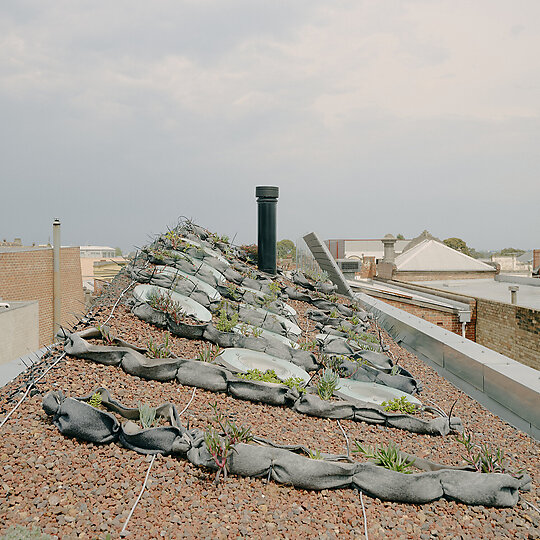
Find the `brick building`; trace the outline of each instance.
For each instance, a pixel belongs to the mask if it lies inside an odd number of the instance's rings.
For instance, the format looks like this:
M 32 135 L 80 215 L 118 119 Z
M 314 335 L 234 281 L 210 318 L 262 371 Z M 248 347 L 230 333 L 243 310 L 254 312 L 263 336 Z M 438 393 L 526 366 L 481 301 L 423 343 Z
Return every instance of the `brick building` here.
M 39 347 L 53 342 L 53 247 L 0 247 L 0 298 L 7 302 L 12 301 L 37 300 L 39 305 Z M 63 247 L 60 251 L 61 297 L 61 324 L 67 327 L 74 323 L 78 315 L 85 311 L 82 283 L 79 247 Z

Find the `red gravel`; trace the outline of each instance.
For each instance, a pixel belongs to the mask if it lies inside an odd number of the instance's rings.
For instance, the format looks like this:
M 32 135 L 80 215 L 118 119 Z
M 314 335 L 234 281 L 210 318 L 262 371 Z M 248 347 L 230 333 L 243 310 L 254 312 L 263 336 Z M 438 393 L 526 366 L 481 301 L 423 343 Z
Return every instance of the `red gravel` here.
M 0 534 L 11 524 L 36 524 L 45 532 L 63 538 L 117 538 L 140 490 L 150 459 L 117 445 L 97 446 L 62 436 L 41 409 L 41 394 L 28 398 L 3 427 L 0 440 Z M 200 470 L 180 458 L 157 456 L 146 490 L 127 528 L 133 538 L 364 538 L 363 514 L 358 493 L 351 489 L 309 492 L 259 479 L 232 477 L 215 488 L 212 473 Z M 503 448 L 512 468 L 526 470 L 533 478 L 533 492 L 525 493 L 515 508 L 501 509 L 468 506 L 444 500 L 421 506 L 384 502 L 364 496 L 369 538 L 471 538 L 539 538 L 538 513 L 523 502 L 528 501 L 538 506 L 538 443 L 493 415 L 411 354 L 397 346 L 384 332 L 395 358 L 425 384 L 423 396 L 430 398 L 447 411 L 459 397 L 453 414 L 461 417 L 466 428 L 480 441 Z M 283 443 L 300 443 L 323 452 L 345 453 L 345 442 L 336 421 L 307 417 L 287 409 L 237 400 L 231 397 L 196 389 L 195 398 L 181 420 L 193 427 L 205 428 L 214 402 L 240 425 L 249 425 L 255 434 Z M 87 395 L 98 386 L 107 386 L 114 398 L 131 407 L 143 401 L 155 406 L 170 400 L 181 411 L 194 391 L 175 382 L 163 383 L 142 380 L 124 373 L 121 369 L 67 357 L 46 375 L 39 387 L 42 393 L 59 388 L 71 396 Z M 451 464 L 461 464 L 462 447 L 451 437 L 431 437 L 349 421 L 341 421 L 350 438 L 369 444 L 394 441 L 401 449 L 422 457 Z M 119 305 L 110 321 L 113 335 L 144 347 L 150 339 L 161 344 L 163 331 L 134 317 L 125 306 Z M 169 345 L 177 356 L 194 358 L 204 342 L 170 336 Z M 115 298 L 128 282 L 116 280 L 96 317 L 102 323 L 108 316 Z M 314 323 L 305 319 L 306 304 L 290 302 L 299 314 L 300 326 L 313 334 Z M 15 404 L 7 402 L 7 396 L 20 381 L 16 380 L 0 390 L 0 410 L 9 411 Z

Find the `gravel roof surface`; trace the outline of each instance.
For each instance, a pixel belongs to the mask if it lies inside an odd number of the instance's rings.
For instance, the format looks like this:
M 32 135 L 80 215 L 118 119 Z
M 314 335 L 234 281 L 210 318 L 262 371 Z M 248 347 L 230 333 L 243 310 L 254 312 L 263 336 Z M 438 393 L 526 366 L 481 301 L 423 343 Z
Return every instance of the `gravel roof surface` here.
M 42 396 L 49 390 L 60 390 L 73 397 L 88 394 L 100 385 L 106 387 L 114 398 L 131 407 L 143 401 L 155 406 L 172 401 L 180 412 L 193 396 L 193 388 L 170 382 L 147 381 L 127 374 L 119 368 L 66 357 L 38 383 L 39 393 L 27 398 L 0 431 L 0 534 L 12 524 L 37 524 L 43 532 L 62 538 L 117 538 L 140 491 L 151 459 L 115 444 L 100 446 L 62 436 L 41 407 Z M 364 538 L 363 512 L 359 493 L 352 489 L 306 491 L 260 479 L 231 476 L 215 487 L 213 472 L 199 469 L 181 458 L 156 456 L 145 491 L 128 525 L 130 538 Z M 423 505 L 394 504 L 363 496 L 369 538 L 527 538 L 540 538 L 539 514 L 523 501 L 538 505 L 539 445 L 532 438 L 510 426 L 463 393 L 410 353 L 396 345 L 383 330 L 383 335 L 395 359 L 425 385 L 421 400 L 431 399 L 448 412 L 457 398 L 453 416 L 460 416 L 466 429 L 479 441 L 504 448 L 511 469 L 528 471 L 533 480 L 532 492 L 522 493 L 516 507 L 501 509 L 469 506 L 445 500 Z M 346 451 L 344 438 L 335 420 L 315 418 L 295 413 L 291 409 L 237 400 L 227 395 L 196 389 L 193 401 L 181 419 L 184 424 L 204 429 L 212 413 L 210 405 L 217 401 L 218 407 L 238 424 L 250 426 L 254 434 L 281 443 L 299 443 L 322 452 L 342 454 Z M 369 444 L 393 441 L 403 450 L 423 458 L 462 466 L 463 447 L 452 436 L 434 437 L 344 420 L 340 421 L 350 439 Z M 149 338 L 161 343 L 163 331 L 136 318 L 121 301 L 109 321 L 113 335 L 145 347 Z M 93 310 L 98 323 L 108 318 L 113 304 L 129 281 L 120 275 Z M 170 347 L 179 357 L 194 358 L 204 342 L 170 336 Z M 23 374 L 0 390 L 0 419 L 14 407 L 13 392 L 25 381 Z M 289 301 L 298 312 L 300 326 L 314 336 L 314 323 L 305 319 L 306 303 Z

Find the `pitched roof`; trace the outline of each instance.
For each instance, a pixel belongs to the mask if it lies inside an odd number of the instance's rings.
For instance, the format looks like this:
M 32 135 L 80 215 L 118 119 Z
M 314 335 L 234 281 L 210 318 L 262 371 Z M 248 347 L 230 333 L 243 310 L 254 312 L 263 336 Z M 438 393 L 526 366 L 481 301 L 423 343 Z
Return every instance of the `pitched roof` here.
M 516 260 L 520 262 L 525 264 L 532 263 L 533 255 L 533 254 L 532 250 L 530 250 L 517 257 Z
M 462 271 L 479 272 L 477 271 L 493 272 L 494 268 L 489 265 L 453 249 L 440 242 L 433 239 L 425 239 L 413 247 L 407 250 L 397 257 L 395 261 L 398 271 Z

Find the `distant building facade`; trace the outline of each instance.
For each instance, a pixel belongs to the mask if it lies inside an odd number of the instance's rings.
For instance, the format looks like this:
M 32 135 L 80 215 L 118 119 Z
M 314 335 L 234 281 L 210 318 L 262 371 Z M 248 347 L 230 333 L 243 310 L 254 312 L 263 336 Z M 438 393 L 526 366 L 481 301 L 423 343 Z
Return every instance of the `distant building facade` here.
M 111 258 L 115 257 L 116 249 L 108 246 L 80 246 L 80 258 L 87 258 L 102 259 Z

